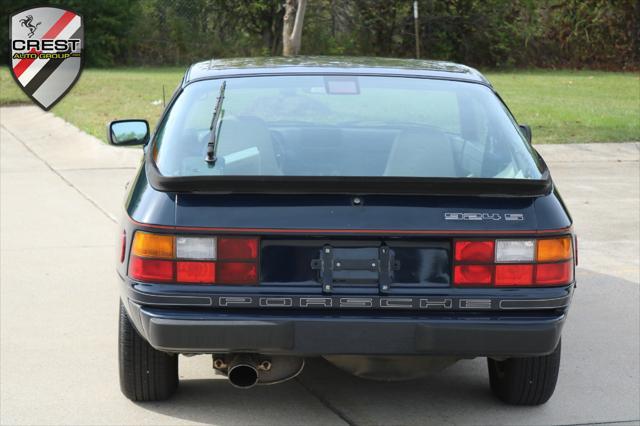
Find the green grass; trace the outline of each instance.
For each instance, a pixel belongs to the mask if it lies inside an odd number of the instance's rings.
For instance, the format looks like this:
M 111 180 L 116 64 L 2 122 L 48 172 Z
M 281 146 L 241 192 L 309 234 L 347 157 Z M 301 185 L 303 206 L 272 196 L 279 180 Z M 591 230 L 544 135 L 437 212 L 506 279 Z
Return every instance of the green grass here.
M 524 71 L 522 72 L 500 73 L 489 72 L 485 74 L 503 98 L 520 123 L 527 123 L 532 127 L 534 143 L 608 142 L 613 141 L 640 141 L 640 75 L 633 73 L 622 73 L 587 71 Z
M 517 71 L 513 72 L 486 72 L 487 77 L 497 89 L 518 120 L 533 127 L 534 143 L 608 142 L 640 140 L 640 78 L 639 74 L 587 71 Z M 167 101 L 182 76 L 184 68 L 139 68 L 135 69 L 89 69 L 84 71 L 79 81 L 69 94 L 51 111 L 87 132 L 104 140 L 104 126 L 109 120 L 125 118 L 146 118 L 154 126 L 162 110 L 162 86 L 165 86 Z M 9 105 L 29 102 L 4 68 L 0 68 L 0 105 Z
M 69 93 L 51 110 L 54 114 L 63 118 L 86 132 L 105 141 L 105 124 L 111 120 L 127 118 L 143 118 L 149 120 L 151 127 L 154 127 L 163 109 L 162 100 L 162 88 L 164 84 L 167 103 L 184 72 L 183 68 L 138 68 L 134 69 L 92 69 L 84 70 L 79 80 Z M 0 71 L 0 105 L 7 105 L 31 102 L 21 91 L 11 77 L 7 68 L 3 67 Z
M 31 102 L 14 81 L 7 68 L 2 66 L 0 69 L 0 106 L 9 105 L 16 105 Z

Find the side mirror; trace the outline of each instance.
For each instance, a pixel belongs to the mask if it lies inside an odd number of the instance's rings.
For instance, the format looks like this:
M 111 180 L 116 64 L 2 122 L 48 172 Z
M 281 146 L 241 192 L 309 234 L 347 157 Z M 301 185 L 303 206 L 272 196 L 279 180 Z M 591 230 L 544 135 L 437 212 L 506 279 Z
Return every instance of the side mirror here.
M 532 132 L 530 126 L 526 124 L 520 124 L 519 127 L 521 132 L 528 142 L 530 145 L 532 142 Z
M 146 120 L 119 120 L 110 122 L 107 126 L 107 138 L 110 144 L 120 146 L 145 145 L 149 140 L 150 136 L 149 125 Z

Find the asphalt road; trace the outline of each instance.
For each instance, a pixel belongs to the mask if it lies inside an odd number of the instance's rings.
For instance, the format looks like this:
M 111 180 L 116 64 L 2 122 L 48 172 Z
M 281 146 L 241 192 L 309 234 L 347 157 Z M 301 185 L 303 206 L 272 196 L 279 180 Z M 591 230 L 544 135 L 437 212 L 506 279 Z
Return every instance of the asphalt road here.
M 580 265 L 577 273 L 578 287 L 563 338 L 563 357 L 556 395 L 544 406 L 531 408 L 506 407 L 491 396 L 484 359 L 463 361 L 439 373 L 415 381 L 396 383 L 372 382 L 350 376 L 321 360 L 311 360 L 300 377 L 284 384 L 241 391 L 212 374 L 210 357 L 180 358 L 181 387 L 174 398 L 164 403 L 134 404 L 123 397 L 119 390 L 117 368 L 117 317 L 118 297 L 114 267 L 117 235 L 116 218 L 120 215 L 125 183 L 131 178 L 141 154 L 137 149 L 116 149 L 105 145 L 50 114 L 33 107 L 0 108 L 0 217 L 1 221 L 0 270 L 0 423 L 5 424 L 346 424 L 558 424 L 562 425 L 611 422 L 640 423 L 639 367 L 640 205 L 640 143 L 539 146 L 572 212 L 580 242 Z

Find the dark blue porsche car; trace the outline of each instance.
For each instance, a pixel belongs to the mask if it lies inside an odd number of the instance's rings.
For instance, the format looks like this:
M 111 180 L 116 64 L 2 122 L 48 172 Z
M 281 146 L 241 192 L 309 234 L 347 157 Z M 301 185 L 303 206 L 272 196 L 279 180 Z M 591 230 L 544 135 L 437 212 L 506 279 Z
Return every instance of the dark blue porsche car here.
M 145 120 L 121 120 L 108 124 L 108 139 L 114 145 L 144 145 L 144 158 L 126 199 L 117 269 L 121 291 L 119 335 L 120 382 L 123 393 L 136 402 L 169 398 L 178 387 L 178 355 L 211 354 L 214 368 L 239 388 L 280 382 L 298 375 L 306 357 L 323 356 L 359 373 L 379 365 L 413 366 L 415 360 L 487 357 L 491 388 L 498 398 L 510 404 L 534 405 L 546 402 L 554 391 L 559 369 L 561 332 L 575 285 L 576 248 L 571 219 L 543 160 L 531 145 L 531 129 L 518 123 L 488 81 L 474 69 L 453 63 L 388 59 L 300 58 L 210 60 L 189 67 L 152 136 Z

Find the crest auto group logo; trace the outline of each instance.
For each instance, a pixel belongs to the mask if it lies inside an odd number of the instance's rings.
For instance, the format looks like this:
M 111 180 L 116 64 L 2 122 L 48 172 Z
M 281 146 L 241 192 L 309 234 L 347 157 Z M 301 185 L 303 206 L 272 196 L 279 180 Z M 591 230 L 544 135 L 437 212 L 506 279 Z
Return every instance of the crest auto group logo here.
M 10 18 L 11 60 L 11 72 L 17 83 L 30 98 L 43 109 L 47 110 L 54 106 L 71 88 L 79 77 L 83 66 L 84 24 L 81 16 L 72 11 L 54 7 L 36 7 L 14 13 Z

